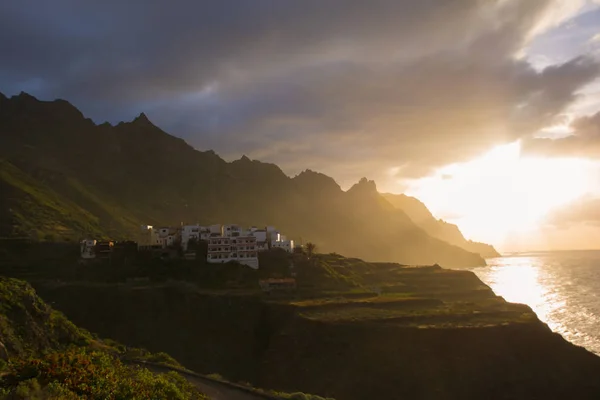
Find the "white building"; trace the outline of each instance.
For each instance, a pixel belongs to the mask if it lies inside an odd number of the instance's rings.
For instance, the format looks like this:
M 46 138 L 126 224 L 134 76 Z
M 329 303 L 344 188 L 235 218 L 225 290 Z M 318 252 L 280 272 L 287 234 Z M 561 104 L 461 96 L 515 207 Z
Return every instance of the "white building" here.
M 189 241 L 192 240 L 199 241 L 201 238 L 201 227 L 198 225 L 183 225 L 181 232 L 181 244 L 183 251 L 187 251 Z
M 174 245 L 179 237 L 179 234 L 176 228 L 166 227 L 162 227 L 155 230 L 155 236 L 160 245 L 164 248 Z
M 233 237 L 242 236 L 243 234 L 243 230 L 241 226 L 234 224 L 230 224 L 228 225 L 224 225 L 223 228 L 223 235 L 227 237 Z
M 188 242 L 193 239 L 200 241 L 200 240 L 207 241 L 209 240 L 211 236 L 222 236 L 222 225 L 204 226 L 199 225 L 186 225 L 182 226 L 181 237 L 181 245 L 183 250 L 186 251 L 188 246 Z
M 204 226 L 200 226 L 200 239 L 206 241 L 210 238 L 211 232 L 210 227 Z
M 265 251 L 269 249 L 269 244 L 268 237 L 266 229 L 257 229 L 253 226 L 247 234 L 256 238 L 257 248 L 258 251 Z
M 231 261 L 235 261 L 248 266 L 254 269 L 258 269 L 259 265 L 257 252 L 256 237 L 245 235 L 243 236 L 228 236 L 212 237 L 209 239 L 207 261 L 210 263 L 225 263 Z
M 223 225 L 219 224 L 213 224 L 208 227 L 209 233 L 209 237 L 211 237 L 224 236 L 223 231 Z
M 271 248 L 280 248 L 290 253 L 294 252 L 294 241 L 292 240 L 273 240 L 275 241 L 271 241 Z
M 155 228 L 149 225 L 142 225 L 140 238 L 138 241 L 138 247 L 155 247 L 166 248 L 175 244 L 180 237 L 180 232 L 176 228 L 166 227 Z
M 140 228 L 140 235 L 138 239 L 138 246 L 141 248 L 151 247 L 151 246 L 156 244 L 153 232 L 154 231 L 153 226 L 147 225 L 142 225 Z
M 80 242 L 80 252 L 81 258 L 86 259 L 92 259 L 96 258 L 95 245 L 96 247 L 97 242 L 96 240 L 90 239 L 85 239 Z
M 272 242 L 273 241 L 279 241 L 280 239 L 280 233 L 275 227 L 271 226 L 267 226 L 266 228 L 267 236 L 267 240 Z
M 272 248 L 280 248 L 291 253 L 294 249 L 294 240 L 289 240 L 274 227 L 270 226 L 260 229 L 254 226 L 246 230 L 237 224 L 201 226 L 197 224 L 182 225 L 180 229 L 168 227 L 155 228 L 149 225 L 142 226 L 138 243 L 141 248 L 167 248 L 180 242 L 182 249 L 187 252 L 189 240 L 204 240 L 208 242 L 208 250 L 207 261 L 211 263 L 224 263 L 230 261 L 236 261 L 254 268 L 258 268 L 258 252 L 268 250 Z

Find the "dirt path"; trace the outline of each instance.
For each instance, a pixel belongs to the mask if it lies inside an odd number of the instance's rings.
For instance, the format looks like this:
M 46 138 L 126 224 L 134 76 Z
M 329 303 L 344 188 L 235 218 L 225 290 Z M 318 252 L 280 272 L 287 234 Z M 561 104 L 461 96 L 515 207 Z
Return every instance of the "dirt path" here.
M 201 391 L 210 397 L 211 400 L 258 400 L 273 399 L 274 397 L 269 396 L 255 395 L 230 386 L 224 383 L 215 382 L 211 380 L 200 377 L 193 374 L 187 373 L 180 371 L 175 371 L 180 374 Z M 174 370 L 168 367 L 144 364 L 143 366 L 156 373 L 162 373 Z

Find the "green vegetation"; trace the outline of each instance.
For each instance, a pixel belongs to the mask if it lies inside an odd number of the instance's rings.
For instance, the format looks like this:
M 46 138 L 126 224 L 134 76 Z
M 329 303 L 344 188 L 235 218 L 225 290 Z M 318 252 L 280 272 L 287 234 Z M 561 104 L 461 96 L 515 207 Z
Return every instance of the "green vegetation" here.
M 183 368 L 183 366 L 176 360 L 168 354 L 163 352 L 153 353 L 150 352 L 145 349 L 135 348 L 125 348 L 120 355 L 121 359 L 131 361 L 139 361 L 152 363 L 170 367 Z
M 18 280 L 0 277 L 0 340 L 7 348 L 9 354 L 23 357 L 51 350 L 55 350 L 67 345 L 74 344 L 84 346 L 91 343 L 92 337 L 90 333 L 75 326 L 61 313 L 52 309 L 38 297 L 32 287 L 28 284 Z
M 121 360 L 144 360 L 170 366 L 180 366 L 173 358 L 164 353 L 152 354 L 144 350 L 126 348 L 114 342 L 98 340 L 85 330 L 78 328 L 61 313 L 54 310 L 38 297 L 32 287 L 23 281 L 0 277 L 0 341 L 8 352 L 9 361 L 0 360 L 0 398 L 33 399 L 82 399 L 87 398 L 110 399 L 205 399 L 206 397 L 200 393 L 183 378 L 176 373 L 154 374 L 143 368 L 123 364 Z
M 23 399 L 86 399 L 90 398 L 101 399 L 207 399 L 207 397 L 200 393 L 180 375 L 174 372 L 162 374 L 154 374 L 145 368 L 125 365 L 118 359 L 103 351 L 95 351 L 84 348 L 71 348 L 65 351 L 49 353 L 41 357 L 35 357 L 12 362 L 6 367 L 1 382 L 0 395 L 11 396 Z
M 103 235 L 96 217 L 73 202 L 61 196 L 43 183 L 31 177 L 7 161 L 0 159 L 0 187 L 4 193 L 19 201 L 12 201 L 10 205 L 13 231 L 7 233 L 14 236 L 21 236 L 30 237 L 41 240 L 52 241 L 76 238 L 84 232 L 98 237 Z
M 0 277 L 0 342 L 10 358 L 6 361 L 0 352 L 0 399 L 146 399 L 208 399 L 177 372 L 155 373 L 136 365 L 144 362 L 154 365 L 164 366 L 181 370 L 186 368 L 164 351 L 153 353 L 141 348 L 128 347 L 110 339 L 102 340 L 73 324 L 61 313 L 54 310 L 38 297 L 35 291 L 28 283 L 11 278 Z M 283 398 L 320 400 L 322 397 L 298 393 L 289 394 L 253 388 L 249 385 L 244 385 L 257 393 L 266 393 Z M 196 286 L 173 281 L 171 287 L 181 291 L 182 284 L 189 290 L 197 290 Z M 219 375 L 211 375 L 212 379 L 228 382 Z

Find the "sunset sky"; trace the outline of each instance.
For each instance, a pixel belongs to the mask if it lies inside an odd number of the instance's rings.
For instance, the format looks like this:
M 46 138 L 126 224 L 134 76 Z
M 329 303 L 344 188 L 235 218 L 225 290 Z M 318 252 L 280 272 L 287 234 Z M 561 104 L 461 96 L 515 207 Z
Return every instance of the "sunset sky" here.
M 331 175 L 346 189 L 363 176 L 376 180 L 380 191 L 411 194 L 424 201 L 436 216 L 457 223 L 468 238 L 489 242 L 506 251 L 600 247 L 600 0 L 371 0 L 328 0 L 102 1 L 58 0 L 50 2 L 23 0 L 0 2 L 0 92 L 10 96 L 24 90 L 42 99 L 66 98 L 97 122 L 131 120 L 143 110 L 154 123 L 200 149 L 213 149 L 228 160 L 246 156 L 278 164 L 290 176 L 308 168 Z

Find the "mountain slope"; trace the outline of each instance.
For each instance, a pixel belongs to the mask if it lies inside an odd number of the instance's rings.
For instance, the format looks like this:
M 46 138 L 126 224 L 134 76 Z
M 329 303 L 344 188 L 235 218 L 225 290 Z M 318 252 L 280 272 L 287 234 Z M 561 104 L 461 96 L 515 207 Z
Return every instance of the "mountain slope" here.
M 0 276 L 0 343 L 3 343 L 10 357 L 22 357 L 58 349 L 70 344 L 85 345 L 91 341 L 92 337 L 88 332 L 79 329 L 68 320 L 60 313 L 52 309 L 37 296 L 33 288 L 25 282 Z
M 436 219 L 423 203 L 419 199 L 402 194 L 398 195 L 394 194 L 384 193 L 382 195 L 390 204 L 406 213 L 414 223 L 430 235 L 434 237 L 471 252 L 479 254 L 485 258 L 499 257 L 501 255 L 490 245 L 465 239 L 457 225 L 446 222 L 440 219 Z
M 45 303 L 28 283 L 0 276 L 0 349 L 0 399 L 69 399 L 92 398 L 141 398 L 197 400 L 209 399 L 176 373 L 154 374 L 146 369 L 128 365 L 122 362 L 113 348 L 99 340 L 94 339 L 90 333 L 77 327 L 62 314 L 54 310 Z
M 40 101 L 25 93 L 9 98 L 0 96 L 0 184 L 12 190 L 0 193 L 0 226 L 4 227 L 0 235 L 23 235 L 35 231 L 35 237 L 77 238 L 87 235 L 103 235 L 115 238 L 132 237 L 140 224 L 178 224 L 183 221 L 206 224 L 218 222 L 277 226 L 290 237 L 316 242 L 323 252 L 338 252 L 375 261 L 427 264 L 437 263 L 447 266 L 484 265 L 482 257 L 436 238 L 414 223 L 404 212 L 392 206 L 379 195 L 374 183 L 364 179 L 345 193 L 331 178 L 308 170 L 294 178 L 287 177 L 276 165 L 249 160 L 246 156 L 229 164 L 211 151 L 197 151 L 182 140 L 169 135 L 151 123 L 144 114 L 127 123 L 96 125 L 65 100 Z M 35 204 L 34 208 L 22 206 L 28 202 Z M 36 197 L 29 188 L 35 188 Z

